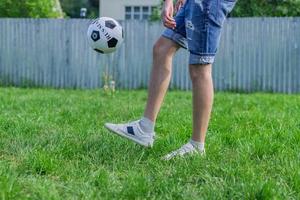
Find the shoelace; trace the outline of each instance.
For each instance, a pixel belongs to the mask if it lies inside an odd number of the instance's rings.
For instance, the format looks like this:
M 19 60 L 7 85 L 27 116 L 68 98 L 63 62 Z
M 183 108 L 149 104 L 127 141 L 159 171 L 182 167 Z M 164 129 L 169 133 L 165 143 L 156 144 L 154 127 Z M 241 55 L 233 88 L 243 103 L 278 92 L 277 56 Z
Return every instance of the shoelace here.
M 189 143 L 184 145 L 179 149 L 174 151 L 167 155 L 167 157 L 173 157 L 177 155 L 184 155 L 184 154 L 189 152 L 193 150 L 195 148 Z
M 176 150 L 179 151 L 177 153 L 181 155 L 185 155 L 184 154 L 189 152 L 195 149 L 194 148 L 190 143 L 183 145 L 180 149 Z

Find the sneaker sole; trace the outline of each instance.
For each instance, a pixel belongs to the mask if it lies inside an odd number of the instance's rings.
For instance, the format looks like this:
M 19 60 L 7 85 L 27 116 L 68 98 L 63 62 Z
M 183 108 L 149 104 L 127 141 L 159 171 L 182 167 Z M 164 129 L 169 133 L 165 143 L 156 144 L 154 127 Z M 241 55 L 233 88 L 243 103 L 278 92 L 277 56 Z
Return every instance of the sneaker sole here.
M 142 146 L 150 148 L 152 147 L 152 144 L 146 144 L 134 138 L 129 135 L 126 135 L 128 134 L 122 132 L 122 131 L 115 130 L 106 125 L 105 124 L 105 128 L 106 128 L 111 132 L 117 134 L 119 136 L 123 137 L 136 143 Z

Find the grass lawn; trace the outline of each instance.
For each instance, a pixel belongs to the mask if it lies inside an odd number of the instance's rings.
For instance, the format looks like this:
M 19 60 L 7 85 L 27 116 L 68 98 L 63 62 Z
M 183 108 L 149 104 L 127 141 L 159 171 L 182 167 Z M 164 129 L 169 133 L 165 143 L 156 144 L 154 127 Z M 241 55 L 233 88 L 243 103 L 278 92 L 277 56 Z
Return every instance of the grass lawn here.
M 166 162 L 159 160 L 162 156 L 186 143 L 191 133 L 191 93 L 174 91 L 168 93 L 156 125 L 157 139 L 152 149 L 146 149 L 111 134 L 103 128 L 104 122 L 124 122 L 141 117 L 147 96 L 145 91 L 122 91 L 110 96 L 99 90 L 68 90 L 0 88 L 0 199 L 170 199 L 300 199 L 300 95 L 262 94 L 245 94 L 217 93 L 210 127 L 208 133 L 206 148 L 207 153 L 205 157 L 194 157 L 182 158 Z

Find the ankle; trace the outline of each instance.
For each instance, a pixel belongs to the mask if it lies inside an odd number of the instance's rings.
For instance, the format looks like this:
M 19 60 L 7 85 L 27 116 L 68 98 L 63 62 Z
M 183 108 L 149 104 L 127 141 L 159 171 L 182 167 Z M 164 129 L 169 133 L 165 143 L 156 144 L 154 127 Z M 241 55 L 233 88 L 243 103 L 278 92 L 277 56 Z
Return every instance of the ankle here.
M 203 142 L 204 143 L 196 141 L 195 142 L 192 138 L 190 141 L 190 142 L 194 147 L 195 148 L 200 151 L 201 151 L 201 152 L 205 150 L 205 143 Z
M 140 128 L 146 133 L 152 133 L 154 132 L 155 122 L 154 122 L 149 119 L 145 117 L 142 117 L 139 121 Z

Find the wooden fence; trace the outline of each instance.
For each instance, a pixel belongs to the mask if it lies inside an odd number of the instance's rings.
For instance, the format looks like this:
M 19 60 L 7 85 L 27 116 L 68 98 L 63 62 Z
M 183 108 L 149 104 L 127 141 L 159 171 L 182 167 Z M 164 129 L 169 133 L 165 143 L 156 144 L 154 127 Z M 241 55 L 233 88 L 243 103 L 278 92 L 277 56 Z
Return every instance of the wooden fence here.
M 79 19 L 58 20 L 52 19 L 0 19 L 0 85 L 29 86 L 36 86 L 62 88 L 98 88 L 103 86 L 103 74 L 109 74 L 115 80 L 118 88 L 127 89 L 146 88 L 148 83 L 152 60 L 152 46 L 161 33 L 163 28 L 160 23 L 153 23 L 146 21 L 126 21 L 122 22 L 125 32 L 125 42 L 121 49 L 110 55 L 101 55 L 95 52 L 88 46 L 86 38 L 86 31 L 90 21 Z M 227 21 L 224 29 L 219 51 L 213 70 L 214 81 L 216 90 L 221 91 L 236 91 L 251 92 L 256 91 L 294 93 L 300 93 L 300 18 L 234 18 Z M 174 60 L 173 76 L 170 87 L 178 89 L 187 90 L 191 88 L 191 84 L 188 74 L 188 51 L 180 50 Z

